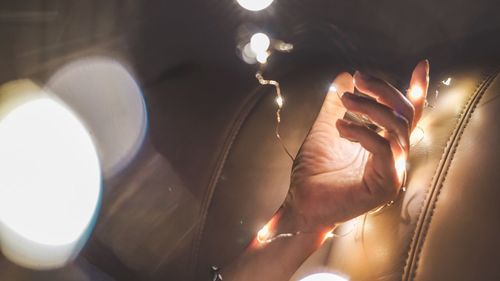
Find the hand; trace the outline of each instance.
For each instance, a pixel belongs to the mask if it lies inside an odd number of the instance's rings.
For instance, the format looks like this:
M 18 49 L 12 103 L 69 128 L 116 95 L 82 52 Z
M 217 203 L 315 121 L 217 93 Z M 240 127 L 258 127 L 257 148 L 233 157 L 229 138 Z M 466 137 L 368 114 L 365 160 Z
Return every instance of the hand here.
M 429 63 L 426 59 L 417 65 L 413 72 L 407 97 L 387 82 L 368 75 L 356 72 L 353 78 L 349 73 L 343 73 L 337 76 L 333 83 L 335 90 L 328 93 L 320 112 L 295 160 L 291 178 L 291 187 L 282 209 L 284 217 L 293 221 L 291 228 L 302 231 L 329 231 L 335 224 L 351 219 L 390 201 L 396 197 L 402 184 L 406 160 L 409 150 L 409 136 L 421 116 L 428 86 Z M 364 115 L 384 129 L 380 134 L 360 125 L 349 122 L 342 119 L 346 110 Z M 371 100 L 353 95 L 354 88 L 376 99 Z

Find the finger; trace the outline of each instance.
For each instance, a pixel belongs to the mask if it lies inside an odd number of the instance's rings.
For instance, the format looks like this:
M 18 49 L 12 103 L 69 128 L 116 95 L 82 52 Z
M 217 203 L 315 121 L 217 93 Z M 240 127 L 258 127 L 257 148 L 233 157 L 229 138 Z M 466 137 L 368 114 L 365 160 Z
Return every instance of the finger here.
M 377 171 L 382 177 L 393 178 L 395 175 L 394 165 L 390 165 L 389 163 L 394 163 L 394 159 L 390 141 L 373 131 L 363 126 L 346 121 L 340 118 L 336 123 L 339 132 L 341 136 L 350 140 L 359 142 L 360 145 L 373 155 L 373 160 Z
M 381 136 L 375 132 L 365 127 L 340 119 L 335 123 L 342 137 L 359 142 L 365 149 L 371 153 L 371 157 L 364 175 L 363 176 L 367 183 L 374 186 L 366 186 L 372 191 L 377 190 L 381 190 L 386 200 L 392 199 L 397 192 L 402 182 L 406 165 L 406 158 L 404 153 L 395 154 L 393 147 L 399 144 L 393 143 L 388 139 Z M 396 149 L 396 151 L 401 151 L 401 149 Z M 399 155 L 396 157 L 393 155 Z M 375 185 L 377 189 L 374 189 Z
M 386 132 L 383 137 L 389 140 L 394 159 L 394 164 L 396 171 L 396 172 L 398 179 L 398 186 L 400 186 L 404 179 L 404 178 L 406 171 L 407 156 L 409 152 L 409 150 L 408 149 L 404 149 L 403 147 L 395 135 L 388 132 Z
M 428 60 L 423 60 L 418 63 L 413 71 L 412 75 L 409 89 L 407 95 L 408 98 L 415 108 L 415 112 L 413 121 L 411 129 L 415 128 L 422 115 L 423 110 L 428 90 L 429 82 L 429 68 L 430 68 Z
M 336 77 L 332 83 L 326 96 L 320 111 L 317 118 L 316 122 L 324 122 L 328 124 L 334 124 L 336 119 L 343 118 L 346 110 L 342 104 L 340 100 L 340 94 L 341 94 L 347 91 L 353 92 L 354 88 L 352 75 L 346 72 L 343 72 Z
M 366 94 L 371 96 L 381 103 L 389 107 L 406 118 L 410 124 L 413 124 L 414 114 L 414 107 L 412 103 L 399 91 L 387 82 L 369 75 L 360 73 L 361 72 L 357 71 L 354 76 L 354 83 L 356 88 L 360 91 Z
M 388 107 L 373 100 L 357 96 L 350 93 L 344 93 L 341 99 L 347 110 L 367 116 L 370 120 L 386 129 L 387 132 L 395 137 L 395 141 L 399 143 L 403 150 L 408 150 L 409 146 L 409 122 L 403 116 L 398 114 Z

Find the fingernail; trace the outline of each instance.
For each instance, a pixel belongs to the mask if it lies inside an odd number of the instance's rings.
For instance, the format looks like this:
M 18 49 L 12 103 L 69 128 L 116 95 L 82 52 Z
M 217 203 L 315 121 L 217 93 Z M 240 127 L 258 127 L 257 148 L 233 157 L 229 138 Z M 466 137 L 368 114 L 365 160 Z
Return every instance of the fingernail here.
M 348 92 L 344 92 L 341 97 L 341 99 L 351 99 L 354 95 L 352 93 Z
M 345 119 L 338 119 L 338 121 L 337 121 L 339 125 L 346 127 L 351 125 L 354 123 L 350 121 Z

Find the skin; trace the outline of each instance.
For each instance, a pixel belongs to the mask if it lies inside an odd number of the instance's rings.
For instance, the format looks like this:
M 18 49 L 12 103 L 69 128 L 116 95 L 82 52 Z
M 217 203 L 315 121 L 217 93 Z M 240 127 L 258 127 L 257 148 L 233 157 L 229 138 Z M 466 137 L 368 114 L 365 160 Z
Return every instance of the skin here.
M 409 136 L 421 117 L 429 82 L 429 64 L 426 59 L 417 64 L 412 74 L 408 98 L 387 82 L 357 71 L 353 77 L 348 73 L 340 73 L 333 82 L 337 91 L 328 93 L 318 116 L 303 144 L 297 156 L 292 170 L 290 190 L 282 206 L 269 223 L 270 237 L 280 233 L 290 233 L 301 231 L 300 235 L 277 239 L 266 244 L 255 239 L 245 251 L 233 262 L 223 269 L 222 274 L 225 281 L 268 280 L 278 281 L 288 280 L 302 263 L 322 244 L 325 236 L 335 225 L 356 217 L 388 202 L 396 197 L 402 184 L 404 171 L 396 168 L 397 159 L 405 160 L 409 152 Z M 378 134 L 367 128 L 342 119 L 346 110 L 363 114 L 384 129 L 382 133 Z M 371 100 L 351 95 L 355 87 L 361 92 L 376 99 Z M 410 94 L 416 87 L 421 89 L 421 95 Z

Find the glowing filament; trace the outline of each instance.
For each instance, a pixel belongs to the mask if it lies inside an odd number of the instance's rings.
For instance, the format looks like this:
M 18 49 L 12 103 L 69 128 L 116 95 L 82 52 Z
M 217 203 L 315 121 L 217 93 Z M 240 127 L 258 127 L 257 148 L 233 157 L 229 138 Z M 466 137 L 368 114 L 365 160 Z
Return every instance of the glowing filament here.
M 447 86 L 449 86 L 451 83 L 452 78 L 450 77 L 446 78 L 448 79 L 442 81 L 441 83 Z

